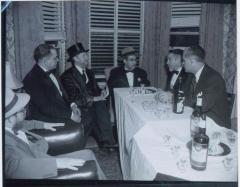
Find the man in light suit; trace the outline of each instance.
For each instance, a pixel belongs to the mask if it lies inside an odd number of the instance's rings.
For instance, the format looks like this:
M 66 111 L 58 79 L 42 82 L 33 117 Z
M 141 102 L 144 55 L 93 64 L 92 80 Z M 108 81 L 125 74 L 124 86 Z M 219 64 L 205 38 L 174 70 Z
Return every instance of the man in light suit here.
M 186 105 L 194 107 L 196 102 L 196 95 L 201 92 L 203 92 L 203 112 L 205 112 L 207 116 L 213 119 L 218 125 L 230 128 L 230 115 L 228 109 L 227 111 L 228 106 L 226 90 L 225 86 L 225 82 L 220 74 L 205 63 L 205 52 L 203 48 L 199 46 L 193 46 L 185 49 L 183 55 L 184 63 L 184 67 L 187 72 L 194 74 L 194 78 L 192 82 L 191 87 L 185 101 Z
M 60 155 L 56 158 L 46 154 L 48 149 L 48 145 L 46 141 L 41 137 L 35 134 L 23 129 L 23 124 L 21 123 L 24 119 L 26 115 L 26 106 L 30 99 L 30 95 L 23 93 L 19 93 L 15 94 L 12 90 L 6 88 L 5 96 L 5 174 L 6 178 L 23 179 L 35 179 L 52 178 L 58 176 L 58 169 L 78 170 L 78 166 L 79 167 L 84 165 L 85 161 L 90 160 L 94 160 L 97 166 L 97 168 L 99 179 L 106 179 L 101 169 L 96 161 L 94 154 L 90 151 L 86 150 L 70 153 L 66 155 Z M 28 137 L 29 134 L 37 140 L 36 142 L 32 142 Z

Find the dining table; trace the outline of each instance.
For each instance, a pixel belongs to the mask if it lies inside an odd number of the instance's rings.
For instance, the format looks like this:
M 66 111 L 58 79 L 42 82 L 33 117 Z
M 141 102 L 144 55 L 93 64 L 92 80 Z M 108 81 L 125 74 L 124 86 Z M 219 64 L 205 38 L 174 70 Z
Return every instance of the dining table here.
M 218 135 L 219 144 L 220 148 L 220 152 L 215 154 L 209 154 L 207 157 L 207 168 L 203 171 L 194 170 L 191 166 L 191 139 L 190 126 L 191 116 L 193 109 L 185 106 L 183 114 L 177 114 L 172 112 L 173 102 L 168 100 L 164 102 L 160 102 L 155 99 L 156 91 L 155 87 L 137 87 L 135 88 L 115 88 L 114 92 L 116 116 L 116 121 L 118 134 L 120 161 L 121 168 L 124 180 L 141 180 L 152 181 L 158 175 L 169 176 L 176 179 L 191 181 L 206 181 L 233 182 L 237 181 L 237 133 L 231 130 L 216 124 L 211 118 L 207 117 L 206 122 L 206 133 L 210 139 L 210 145 L 212 145 L 215 135 Z

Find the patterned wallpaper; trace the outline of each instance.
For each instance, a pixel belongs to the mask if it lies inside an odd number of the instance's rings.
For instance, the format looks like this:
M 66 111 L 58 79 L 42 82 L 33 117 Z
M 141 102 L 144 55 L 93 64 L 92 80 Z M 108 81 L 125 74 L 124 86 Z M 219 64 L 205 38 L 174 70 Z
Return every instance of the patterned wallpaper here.
M 223 47 L 223 73 L 226 84 L 226 88 L 228 93 L 233 93 L 234 89 L 234 80 L 236 72 L 237 59 L 236 58 L 236 6 L 234 5 L 225 5 L 224 10 L 224 24 Z
M 15 51 L 14 32 L 13 15 L 13 11 L 12 13 L 13 8 L 12 7 L 12 2 L 8 7 L 6 11 L 6 60 L 15 65 L 12 66 L 15 72 L 16 67 L 15 69 L 16 62 L 15 59 Z

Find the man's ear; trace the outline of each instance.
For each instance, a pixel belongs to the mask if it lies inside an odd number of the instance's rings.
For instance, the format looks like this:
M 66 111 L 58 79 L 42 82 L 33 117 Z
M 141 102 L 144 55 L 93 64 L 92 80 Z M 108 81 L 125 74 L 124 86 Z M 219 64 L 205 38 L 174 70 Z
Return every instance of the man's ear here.
M 124 64 L 126 64 L 127 60 L 124 58 L 123 60 Z

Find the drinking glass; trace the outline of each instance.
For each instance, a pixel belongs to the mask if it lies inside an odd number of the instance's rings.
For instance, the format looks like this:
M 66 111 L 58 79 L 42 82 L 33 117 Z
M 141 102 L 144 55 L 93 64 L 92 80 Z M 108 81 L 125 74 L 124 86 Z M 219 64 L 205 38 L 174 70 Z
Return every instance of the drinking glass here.
M 178 169 L 182 172 L 185 172 L 187 170 L 189 163 L 188 165 L 188 161 L 187 158 L 183 158 L 183 157 L 179 159 L 176 164 Z
M 224 167 L 226 171 L 229 171 L 233 168 L 234 164 L 234 159 L 231 157 L 225 157 L 222 161 Z
M 231 130 L 227 130 L 226 135 L 228 141 L 230 145 L 230 146 L 234 146 L 236 142 L 236 140 L 237 138 L 235 133 Z

